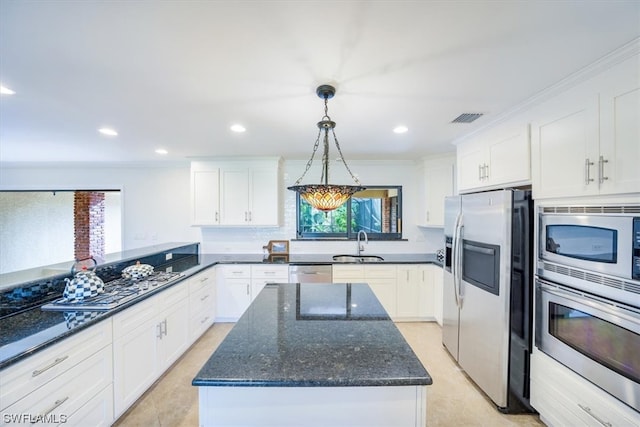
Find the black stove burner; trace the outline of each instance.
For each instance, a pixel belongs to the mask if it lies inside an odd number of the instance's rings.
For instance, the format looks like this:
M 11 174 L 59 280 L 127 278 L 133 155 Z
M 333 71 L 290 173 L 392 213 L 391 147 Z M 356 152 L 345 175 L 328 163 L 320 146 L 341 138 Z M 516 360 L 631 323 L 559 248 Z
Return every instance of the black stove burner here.
M 42 306 L 42 310 L 74 311 L 99 311 L 108 310 L 136 298 L 145 293 L 163 286 L 183 276 L 179 273 L 169 272 L 155 272 L 145 278 L 136 280 L 122 278 L 116 279 L 105 284 L 104 288 L 104 292 L 94 297 L 86 298 L 82 300 L 72 300 L 63 298 Z

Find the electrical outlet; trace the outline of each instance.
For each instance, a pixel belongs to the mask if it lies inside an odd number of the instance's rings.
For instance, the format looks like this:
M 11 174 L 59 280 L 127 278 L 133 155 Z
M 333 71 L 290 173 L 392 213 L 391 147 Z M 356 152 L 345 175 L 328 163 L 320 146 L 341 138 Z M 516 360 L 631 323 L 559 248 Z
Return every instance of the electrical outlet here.
M 168 261 L 172 259 L 173 257 L 172 253 L 167 253 L 165 256 L 165 260 Z

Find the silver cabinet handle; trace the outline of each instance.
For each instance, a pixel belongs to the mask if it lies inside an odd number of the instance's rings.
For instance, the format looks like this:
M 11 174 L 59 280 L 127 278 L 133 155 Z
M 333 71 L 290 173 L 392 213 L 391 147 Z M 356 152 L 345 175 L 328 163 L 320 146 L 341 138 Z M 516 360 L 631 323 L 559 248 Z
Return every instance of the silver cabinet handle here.
M 487 179 L 489 178 L 489 166 L 490 165 L 486 164 L 484 166 L 485 169 L 484 178 Z
M 216 210 L 215 215 L 215 222 L 218 222 L 219 220 L 219 214 Z
M 244 219 L 246 223 L 248 220 L 248 214 L 245 210 L 244 215 Z
M 250 295 L 250 285 L 248 284 L 246 285 L 247 295 Z
M 31 420 L 31 424 L 35 424 L 40 421 L 37 420 L 43 418 L 50 413 L 60 406 L 70 398 L 68 396 L 61 399 L 56 400 L 53 405 L 40 414 L 40 417 L 36 417 L 36 420 L 32 421 Z
M 69 357 L 70 356 L 66 355 L 65 356 L 58 358 L 57 358 L 50 364 L 40 369 L 34 370 L 32 373 L 32 377 L 35 377 L 39 375 L 57 365 L 61 363 Z
M 589 185 L 589 183 L 594 181 L 594 179 L 590 178 L 590 166 L 594 165 L 594 163 L 592 162 L 590 162 L 589 158 L 586 158 L 585 161 L 585 185 Z
M 598 422 L 602 425 L 608 427 L 612 427 L 612 423 L 604 421 L 592 412 L 591 408 L 587 406 L 584 406 L 580 404 L 578 404 L 579 407 Z
M 156 337 L 159 339 L 162 339 L 162 327 L 161 322 L 156 325 L 157 333 Z
M 252 220 L 252 212 L 250 211 L 248 212 L 249 218 L 249 222 L 253 221 Z
M 426 213 L 426 220 L 428 223 L 430 219 L 429 216 L 430 218 L 430 213 L 428 210 Z
M 478 179 L 480 180 L 484 179 L 483 178 L 482 174 L 483 166 L 479 164 L 478 167 Z
M 205 318 L 201 320 L 201 324 L 205 323 L 209 318 L 209 316 L 206 316 Z
M 162 323 L 164 324 L 164 335 L 167 336 L 168 329 L 167 326 L 167 321 L 165 318 Z
M 209 280 L 209 277 L 203 277 L 205 278 L 201 278 L 200 281 L 201 283 L 206 281 Z
M 206 295 L 204 296 L 199 300 L 202 301 L 206 300 L 209 296 L 210 295 Z
M 608 180 L 608 177 L 604 176 L 604 164 L 609 162 L 601 155 L 599 158 L 599 182 L 600 184 L 604 183 L 605 180 Z

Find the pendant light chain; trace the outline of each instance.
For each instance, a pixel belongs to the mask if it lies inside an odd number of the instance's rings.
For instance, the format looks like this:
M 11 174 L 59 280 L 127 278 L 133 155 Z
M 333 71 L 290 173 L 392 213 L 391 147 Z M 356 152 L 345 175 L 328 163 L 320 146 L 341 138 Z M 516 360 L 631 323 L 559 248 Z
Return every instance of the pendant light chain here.
M 324 116 L 317 124 L 319 131 L 315 141 L 311 156 L 307 163 L 304 171 L 294 185 L 286 188 L 295 192 L 314 208 L 325 213 L 336 209 L 341 206 L 354 194 L 365 189 L 349 167 L 346 162 L 334 130 L 336 123 L 332 121 L 328 114 L 328 99 L 334 96 L 335 88 L 329 85 L 322 85 L 317 88 L 316 92 L 318 96 L 324 99 Z M 330 128 L 340 159 L 351 177 L 357 185 L 343 185 L 329 184 L 329 130 Z M 320 144 L 321 137 L 323 141 L 321 184 L 313 184 L 299 185 L 310 169 Z M 324 137 L 321 136 L 324 129 Z
M 352 172 L 349 167 L 345 160 L 340 148 L 340 146 L 334 130 L 332 128 L 332 132 L 337 150 L 344 165 L 346 169 L 349 173 L 352 179 L 359 185 L 361 185 L 361 183 L 360 182 Z
M 303 179 L 310 168 L 313 162 L 315 154 L 319 146 L 321 131 L 322 133 L 322 129 L 319 129 L 319 130 L 313 149 L 311 156 L 306 165 L 306 167 L 302 175 L 297 180 L 294 185 L 299 185 L 300 183 Z

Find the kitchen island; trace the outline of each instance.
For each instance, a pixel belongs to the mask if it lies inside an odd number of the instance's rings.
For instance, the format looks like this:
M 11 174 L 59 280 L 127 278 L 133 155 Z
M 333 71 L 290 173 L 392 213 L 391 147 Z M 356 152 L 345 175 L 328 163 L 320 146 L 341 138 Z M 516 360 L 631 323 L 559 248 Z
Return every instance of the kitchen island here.
M 365 283 L 319 284 L 290 284 L 268 284 L 250 306 L 193 380 L 192 385 L 199 387 L 200 425 L 207 426 L 275 425 L 282 426 L 424 426 L 426 422 L 426 386 L 432 384 L 432 379 L 382 307 L 369 287 Z

